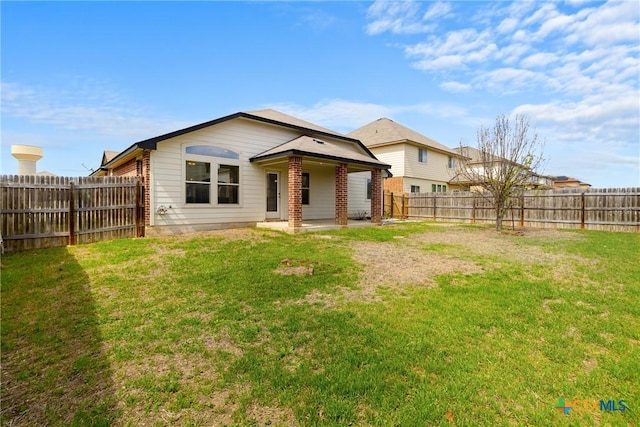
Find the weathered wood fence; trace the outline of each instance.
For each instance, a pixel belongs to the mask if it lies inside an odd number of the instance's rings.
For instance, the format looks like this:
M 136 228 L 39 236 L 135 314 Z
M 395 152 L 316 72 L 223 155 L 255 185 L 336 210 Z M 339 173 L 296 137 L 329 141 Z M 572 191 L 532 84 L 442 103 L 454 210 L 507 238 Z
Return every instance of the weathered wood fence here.
M 611 188 L 609 189 L 590 189 L 586 190 L 572 189 L 537 191 L 527 191 L 514 198 L 512 205 L 504 220 L 504 227 L 535 227 L 574 228 L 593 230 L 622 231 L 631 231 L 640 232 L 640 188 Z M 460 221 L 474 223 L 495 223 L 495 212 L 490 200 L 476 193 L 463 192 L 437 193 L 385 194 L 385 215 L 395 218 L 417 218 L 450 221 Z
M 0 181 L 0 195 L 2 204 L 0 208 L 1 228 L 4 249 L 8 251 L 79 244 L 125 237 L 140 237 L 144 235 L 144 188 L 140 177 L 73 177 L 31 176 L 1 176 Z

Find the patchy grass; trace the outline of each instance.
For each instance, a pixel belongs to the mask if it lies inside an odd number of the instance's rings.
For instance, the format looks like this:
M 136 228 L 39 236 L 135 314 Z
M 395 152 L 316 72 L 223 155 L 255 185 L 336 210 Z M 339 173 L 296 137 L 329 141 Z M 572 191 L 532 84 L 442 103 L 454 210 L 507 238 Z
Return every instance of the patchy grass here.
M 640 238 L 637 234 L 527 230 L 523 236 L 499 234 L 486 228 L 404 222 L 393 226 L 342 230 L 318 234 L 290 235 L 249 230 L 160 239 L 123 240 L 83 246 L 9 254 L 2 258 L 2 425 L 450 425 L 633 425 L 640 423 Z M 625 400 L 628 411 L 574 411 L 565 416 L 554 408 L 559 400 Z

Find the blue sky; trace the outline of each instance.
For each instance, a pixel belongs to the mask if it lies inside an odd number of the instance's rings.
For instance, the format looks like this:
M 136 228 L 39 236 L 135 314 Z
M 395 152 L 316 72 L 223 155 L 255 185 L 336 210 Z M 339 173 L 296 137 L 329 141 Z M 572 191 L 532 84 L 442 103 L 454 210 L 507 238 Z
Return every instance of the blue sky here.
M 478 126 L 491 126 L 499 114 L 525 114 L 545 142 L 546 174 L 574 176 L 597 187 L 640 187 L 640 7 L 637 1 L 608 1 L 428 2 L 1 2 L 2 174 L 17 173 L 17 162 L 10 156 L 10 144 L 40 145 L 45 153 L 37 168 L 61 175 L 85 175 L 98 166 L 104 149 L 120 151 L 137 141 L 240 111 L 272 108 L 345 133 L 385 116 L 453 148 L 461 142 L 474 146 Z

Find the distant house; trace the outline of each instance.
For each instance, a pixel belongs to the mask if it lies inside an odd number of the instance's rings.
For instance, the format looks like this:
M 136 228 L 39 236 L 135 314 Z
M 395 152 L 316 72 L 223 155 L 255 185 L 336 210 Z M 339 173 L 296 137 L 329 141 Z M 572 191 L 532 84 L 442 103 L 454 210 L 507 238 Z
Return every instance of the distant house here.
M 482 154 L 479 149 L 472 147 L 464 146 L 453 149 L 459 156 L 463 156 L 468 159 L 469 165 L 476 177 L 482 177 L 486 175 L 485 169 L 488 167 L 482 161 Z M 553 182 L 551 177 L 535 173 L 531 173 L 527 180 L 525 187 L 527 189 L 552 188 Z M 469 181 L 460 175 L 455 175 L 449 182 L 450 186 L 455 190 L 463 190 L 467 191 L 473 189 L 474 183 Z M 507 162 L 516 165 L 516 163 L 504 158 L 500 157 L 495 159 L 495 163 Z M 520 165 L 523 170 L 526 170 L 526 166 Z
M 384 190 L 397 193 L 443 192 L 449 191 L 449 182 L 453 175 L 456 160 L 460 156 L 455 151 L 423 135 L 387 118 L 381 118 L 347 134 L 347 136 L 361 140 L 366 147 L 380 160 L 392 166 L 393 177 L 385 178 L 384 183 Z
M 580 181 L 576 178 L 565 176 L 554 176 L 556 177 L 551 177 L 553 181 L 553 188 L 557 189 L 562 188 L 574 188 L 587 189 L 591 187 L 591 185 L 585 182 Z
M 303 220 L 332 219 L 339 225 L 346 225 L 351 208 L 364 206 L 373 223 L 380 223 L 382 211 L 382 179 L 390 165 L 377 159 L 359 140 L 273 110 L 268 109 L 233 114 L 135 143 L 120 153 L 104 152 L 99 169 L 92 176 L 143 176 L 145 183 L 145 207 L 147 233 L 179 232 L 253 225 L 265 221 L 288 221 L 288 230 L 295 232 L 301 229 Z M 363 173 L 371 182 L 367 199 L 367 187 L 350 182 L 360 180 Z M 360 174 L 358 180 L 350 177 Z

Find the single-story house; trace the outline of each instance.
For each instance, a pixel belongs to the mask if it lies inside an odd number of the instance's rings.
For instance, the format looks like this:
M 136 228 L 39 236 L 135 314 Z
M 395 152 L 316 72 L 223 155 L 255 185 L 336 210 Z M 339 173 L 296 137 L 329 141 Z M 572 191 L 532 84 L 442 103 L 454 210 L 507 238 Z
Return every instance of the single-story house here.
M 351 132 L 347 136 L 358 139 L 380 160 L 392 166 L 393 176 L 384 180 L 384 191 L 398 193 L 447 192 L 449 182 L 453 175 L 456 159 L 460 157 L 457 152 L 403 125 L 387 118 L 381 118 Z
M 351 211 L 366 208 L 373 223 L 382 223 L 382 178 L 387 175 L 390 165 L 380 161 L 358 140 L 271 109 L 255 111 L 240 112 L 138 142 L 117 154 L 105 152 L 99 169 L 91 176 L 143 176 L 145 184 L 145 226 L 148 235 L 169 232 L 181 232 L 255 225 L 265 221 L 287 221 L 289 232 L 301 231 L 303 220 L 332 219 L 339 226 L 345 226 Z

